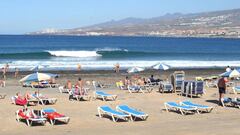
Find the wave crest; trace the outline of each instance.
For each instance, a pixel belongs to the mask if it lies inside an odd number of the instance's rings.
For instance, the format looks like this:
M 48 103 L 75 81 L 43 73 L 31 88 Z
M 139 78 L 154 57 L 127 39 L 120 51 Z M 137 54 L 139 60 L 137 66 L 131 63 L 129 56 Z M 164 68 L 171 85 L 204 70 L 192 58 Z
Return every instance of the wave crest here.
M 98 48 L 94 49 L 98 52 L 99 51 L 104 52 L 108 52 L 121 51 L 128 52 L 128 50 L 127 49 L 115 48 L 106 47 L 104 48 Z
M 103 55 L 98 54 L 97 51 L 46 51 L 49 53 L 53 56 L 62 57 L 82 57 L 80 58 L 87 57 L 100 57 Z

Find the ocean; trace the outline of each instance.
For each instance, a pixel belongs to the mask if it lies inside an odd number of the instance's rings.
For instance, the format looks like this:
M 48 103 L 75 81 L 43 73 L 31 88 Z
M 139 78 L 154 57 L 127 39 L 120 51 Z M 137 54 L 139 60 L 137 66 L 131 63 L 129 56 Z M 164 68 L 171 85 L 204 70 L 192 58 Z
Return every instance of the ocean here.
M 208 38 L 181 38 L 159 37 L 122 37 L 100 36 L 93 37 L 91 36 L 41 36 L 19 35 L 0 35 L 0 67 L 3 67 L 7 62 L 12 70 L 16 67 L 22 70 L 28 70 L 35 66 L 40 65 L 45 66 L 44 70 L 76 70 L 78 64 L 81 64 L 83 70 L 112 70 L 115 63 L 119 63 L 121 68 L 124 69 L 135 66 L 143 67 L 147 68 L 158 63 L 164 63 L 175 69 L 190 68 L 188 69 L 197 68 L 222 68 L 228 66 L 240 67 L 240 39 Z

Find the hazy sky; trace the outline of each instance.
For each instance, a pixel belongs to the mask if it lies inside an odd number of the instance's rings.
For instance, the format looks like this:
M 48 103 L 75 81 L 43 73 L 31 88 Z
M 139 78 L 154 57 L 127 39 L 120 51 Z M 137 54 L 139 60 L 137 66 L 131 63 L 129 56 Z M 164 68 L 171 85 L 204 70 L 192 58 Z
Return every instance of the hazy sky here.
M 37 31 L 46 28 L 72 28 L 90 25 L 106 21 L 113 20 L 111 19 L 117 20 L 122 19 L 128 17 L 135 17 L 146 18 L 155 17 L 163 15 L 167 13 L 174 13 L 176 12 L 187 13 L 209 11 L 229 9 L 240 8 L 240 0 L 0 0 L 0 34 L 20 34 L 33 31 Z

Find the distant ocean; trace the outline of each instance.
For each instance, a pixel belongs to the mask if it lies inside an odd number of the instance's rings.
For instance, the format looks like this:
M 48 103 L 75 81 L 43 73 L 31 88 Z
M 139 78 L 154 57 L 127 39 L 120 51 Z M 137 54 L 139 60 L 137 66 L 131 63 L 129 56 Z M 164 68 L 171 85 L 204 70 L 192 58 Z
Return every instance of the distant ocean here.
M 98 36 L 94 37 L 84 36 L 30 36 L 26 35 L 14 36 L 6 36 L 2 35 L 0 38 L 0 67 L 3 67 L 7 62 L 13 70 L 16 66 L 22 70 L 28 70 L 33 67 L 39 65 L 43 65 L 46 70 L 76 70 L 77 64 L 81 64 L 83 70 L 112 70 L 114 64 L 119 63 L 122 68 L 126 68 L 136 66 L 145 67 L 149 67 L 159 62 L 167 64 L 174 68 L 222 68 L 228 65 L 237 67 L 240 66 L 240 39 L 207 38 L 178 38 L 156 37 L 120 37 Z

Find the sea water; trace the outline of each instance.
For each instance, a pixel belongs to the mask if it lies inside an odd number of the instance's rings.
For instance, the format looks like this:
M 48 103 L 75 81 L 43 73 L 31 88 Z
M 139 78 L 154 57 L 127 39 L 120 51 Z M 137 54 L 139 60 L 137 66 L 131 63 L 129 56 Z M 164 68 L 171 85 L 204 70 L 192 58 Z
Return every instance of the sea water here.
M 124 69 L 135 66 L 148 68 L 157 63 L 163 63 L 168 65 L 172 68 L 178 69 L 185 68 L 222 68 L 228 66 L 232 66 L 236 67 L 240 66 L 240 39 L 212 38 L 181 38 L 159 37 L 122 37 L 100 36 L 41 36 L 19 35 L 2 35 L 0 38 L 0 67 L 3 67 L 7 62 L 12 70 L 16 67 L 22 70 L 28 70 L 35 66 L 40 65 L 44 66 L 44 70 L 76 70 L 79 63 L 83 70 L 113 70 L 114 64 L 119 63 L 121 68 Z

